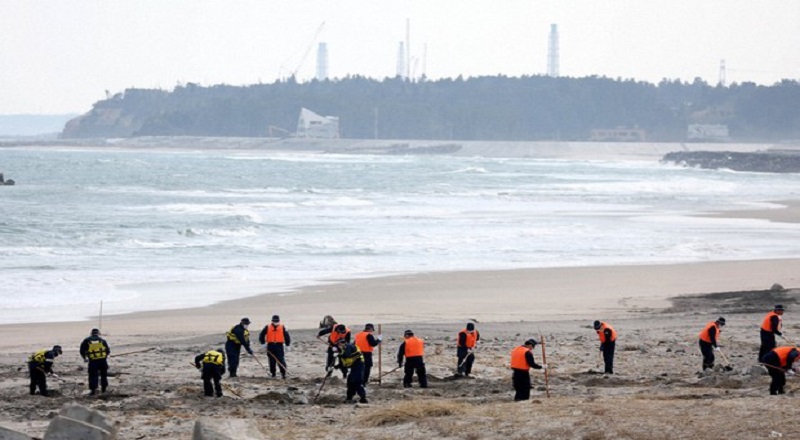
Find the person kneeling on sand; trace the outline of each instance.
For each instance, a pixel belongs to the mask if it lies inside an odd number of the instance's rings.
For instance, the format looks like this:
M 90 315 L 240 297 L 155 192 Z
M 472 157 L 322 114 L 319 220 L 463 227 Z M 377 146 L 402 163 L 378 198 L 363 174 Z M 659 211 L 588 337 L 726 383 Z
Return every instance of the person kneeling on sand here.
M 416 372 L 419 382 L 421 388 L 427 388 L 428 384 L 424 359 L 424 341 L 414 336 L 414 333 L 410 330 L 405 330 L 404 335 L 405 341 L 399 346 L 397 357 L 398 363 L 398 367 L 403 367 L 403 358 L 405 357 L 405 364 L 403 385 L 406 389 L 411 387 L 414 373 Z
M 99 384 L 101 388 L 101 392 L 106 393 L 108 386 L 108 378 L 107 380 L 108 366 L 107 359 L 110 353 L 110 349 L 106 340 L 100 337 L 100 330 L 96 328 L 91 330 L 90 336 L 84 339 L 79 348 L 79 352 L 84 361 L 88 363 L 88 379 L 90 395 L 95 395 Z
M 38 386 L 40 395 L 44 396 L 48 396 L 46 377 L 46 373 L 57 379 L 58 377 L 52 369 L 53 363 L 55 358 L 62 354 L 62 347 L 55 344 L 51 350 L 43 349 L 31 355 L 28 360 L 28 364 L 30 377 L 30 394 L 34 395 Z
M 215 393 L 217 397 L 222 397 L 221 379 L 225 372 L 225 355 L 221 351 L 211 350 L 197 356 L 196 355 L 194 364 L 196 368 L 203 370 L 201 376 L 204 386 L 204 395 L 210 397 Z M 213 381 L 213 389 L 212 386 L 212 379 Z
M 770 395 L 786 394 L 784 388 L 786 381 L 786 373 L 794 375 L 793 363 L 800 355 L 800 351 L 794 346 L 783 346 L 772 349 L 764 355 L 762 362 L 767 368 L 772 380 L 769 389 Z
M 337 353 L 338 364 L 334 367 L 329 367 L 329 373 L 335 368 L 345 371 L 349 371 L 347 378 L 346 398 L 345 403 L 353 403 L 353 398 L 357 393 L 360 398 L 359 403 L 367 403 L 366 392 L 363 383 L 364 368 L 365 364 L 363 354 L 356 345 L 345 341 L 344 339 L 339 339 L 334 349 Z
M 528 339 L 523 345 L 519 346 L 512 350 L 511 355 L 512 381 L 515 392 L 514 400 L 519 401 L 528 400 L 530 396 L 531 380 L 529 370 L 530 368 L 537 369 L 546 369 L 546 365 L 540 365 L 536 364 L 532 351 L 537 343 L 534 339 Z

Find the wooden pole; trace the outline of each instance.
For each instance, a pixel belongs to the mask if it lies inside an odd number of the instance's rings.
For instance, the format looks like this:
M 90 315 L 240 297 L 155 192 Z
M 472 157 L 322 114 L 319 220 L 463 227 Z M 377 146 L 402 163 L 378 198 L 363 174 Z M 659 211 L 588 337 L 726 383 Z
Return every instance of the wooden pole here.
M 151 351 L 155 349 L 155 347 L 151 347 L 146 349 L 128 352 L 121 353 L 117 354 L 110 354 L 109 357 L 117 357 L 146 352 Z
M 265 367 L 260 360 L 256 357 L 254 353 L 250 355 L 257 361 L 257 363 L 262 367 L 260 368 L 265 369 Z
M 100 304 L 99 315 L 99 319 L 98 330 L 100 330 L 101 335 L 102 333 L 102 326 L 103 306 L 103 302 L 101 299 Z
M 323 379 L 323 380 L 319 389 L 312 403 L 312 404 L 316 404 L 316 402 L 322 391 L 325 385 L 327 380 L 331 375 L 333 370 L 330 370 L 326 375 Z
M 380 374 L 382 371 L 382 340 L 381 342 L 378 346 L 378 370 L 379 372 L 378 381 L 379 387 L 382 383 L 382 375 Z M 379 322 L 378 327 L 378 334 L 382 336 L 382 326 Z
M 288 370 L 284 364 L 273 354 L 267 349 L 266 351 L 268 355 L 269 356 L 270 356 L 276 361 L 279 366 L 283 368 L 284 372 L 288 375 Z
M 542 360 L 543 364 L 547 364 L 546 358 L 545 339 L 543 335 L 540 335 L 542 350 Z M 550 398 L 549 387 L 548 374 L 548 370 L 546 367 L 544 373 L 546 393 L 547 398 Z

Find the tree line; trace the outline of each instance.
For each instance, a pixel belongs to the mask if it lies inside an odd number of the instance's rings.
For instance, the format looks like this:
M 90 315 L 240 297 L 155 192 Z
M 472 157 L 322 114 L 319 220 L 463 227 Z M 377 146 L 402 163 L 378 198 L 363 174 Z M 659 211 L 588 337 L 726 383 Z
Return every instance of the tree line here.
M 157 136 L 219 136 L 264 137 L 281 133 L 295 131 L 300 108 L 304 107 L 322 115 L 340 117 L 340 137 L 359 139 L 503 140 L 514 141 L 555 140 L 580 141 L 589 139 L 592 129 L 633 128 L 644 130 L 649 141 L 681 141 L 686 139 L 688 124 L 722 124 L 728 127 L 731 139 L 739 141 L 776 141 L 800 138 L 800 82 L 786 79 L 767 87 L 747 82 L 728 86 L 710 85 L 698 78 L 691 83 L 665 79 L 657 84 L 596 76 L 580 78 L 536 76 L 511 77 L 501 76 L 410 81 L 398 77 L 379 80 L 358 76 L 350 76 L 342 79 L 300 83 L 292 79 L 266 84 L 243 86 L 217 85 L 206 87 L 191 83 L 177 86 L 171 91 L 132 88 L 95 103 L 91 111 L 68 124 L 62 134 L 64 138 Z

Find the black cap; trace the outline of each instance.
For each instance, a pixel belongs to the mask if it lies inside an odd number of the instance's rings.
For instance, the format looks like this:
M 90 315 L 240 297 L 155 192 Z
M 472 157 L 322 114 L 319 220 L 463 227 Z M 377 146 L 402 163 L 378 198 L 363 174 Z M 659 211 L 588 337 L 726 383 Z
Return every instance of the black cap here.
M 720 317 L 715 321 L 721 325 L 719 326 L 724 326 L 726 323 L 726 321 L 724 317 Z
M 414 335 L 413 331 L 409 329 L 410 330 L 405 330 L 404 335 L 405 336 L 414 336 Z
M 595 330 L 599 330 L 601 327 L 601 322 L 599 320 L 595 320 L 597 321 L 594 321 L 593 326 Z
M 241 319 L 241 323 L 244 324 L 248 324 L 248 325 L 252 322 L 248 319 L 250 318 L 245 317 Z
M 537 342 L 533 339 L 529 339 L 525 341 L 524 345 L 529 345 L 533 346 L 537 345 Z
M 335 327 L 335 331 L 338 333 L 346 333 L 346 328 L 344 324 L 339 324 Z
M 371 323 L 366 323 L 364 329 L 366 331 L 370 331 L 374 330 L 374 325 Z
M 783 305 L 782 305 L 779 304 L 774 306 L 774 311 L 783 311 L 785 310 Z
M 475 328 L 474 324 L 472 323 L 467 323 L 466 325 L 466 329 L 469 331 L 473 331 Z
M 273 315 L 271 319 L 272 322 L 280 322 L 280 318 L 279 315 Z
M 96 328 L 93 328 L 91 331 L 91 335 L 94 336 L 94 335 L 98 335 L 100 334 L 100 330 Z
M 62 354 L 62 347 L 59 345 L 54 345 L 52 349 L 52 351 L 58 354 Z

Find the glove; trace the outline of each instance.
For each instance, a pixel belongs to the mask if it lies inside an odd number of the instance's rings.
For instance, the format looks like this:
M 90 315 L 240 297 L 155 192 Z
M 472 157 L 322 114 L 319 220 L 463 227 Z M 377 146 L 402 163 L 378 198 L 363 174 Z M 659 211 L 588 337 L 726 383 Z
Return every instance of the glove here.
M 59 376 L 57 374 L 53 373 L 51 373 L 51 377 L 55 379 L 59 379 Z
M 714 351 L 719 351 L 720 349 L 720 347 L 716 346 L 718 347 L 714 347 Z
M 285 345 L 285 352 L 287 352 L 287 353 L 291 351 L 291 347 L 287 345 L 286 347 Z
M 795 375 L 795 371 L 792 369 L 791 369 L 787 371 L 787 374 L 791 376 L 794 376 Z
M 326 368 L 326 372 L 329 374 L 333 372 L 334 368 L 333 366 L 329 366 L 327 367 Z
M 377 335 L 376 339 L 379 341 L 382 341 L 382 334 L 378 334 L 380 335 Z
M 267 345 L 268 344 L 264 343 L 260 345 L 262 346 L 261 347 L 265 350 L 267 349 Z
M 542 364 L 542 370 L 547 370 L 547 364 Z

